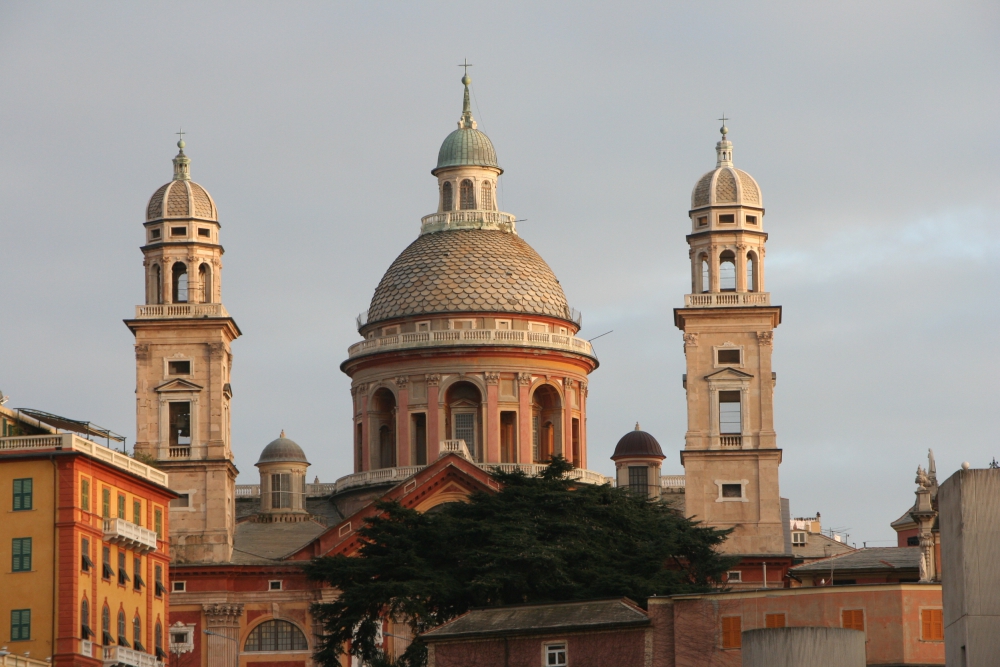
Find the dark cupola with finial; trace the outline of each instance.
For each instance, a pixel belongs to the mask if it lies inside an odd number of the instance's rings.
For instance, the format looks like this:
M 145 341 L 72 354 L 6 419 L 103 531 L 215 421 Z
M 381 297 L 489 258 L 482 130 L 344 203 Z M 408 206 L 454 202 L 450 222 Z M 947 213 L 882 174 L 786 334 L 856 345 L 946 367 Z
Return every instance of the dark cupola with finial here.
M 662 460 L 666 458 L 657 440 L 650 434 L 641 430 L 638 421 L 634 429 L 623 436 L 619 441 L 611 458 L 615 462 L 617 483 L 619 487 L 627 487 L 636 492 L 657 499 L 660 494 L 660 469 Z

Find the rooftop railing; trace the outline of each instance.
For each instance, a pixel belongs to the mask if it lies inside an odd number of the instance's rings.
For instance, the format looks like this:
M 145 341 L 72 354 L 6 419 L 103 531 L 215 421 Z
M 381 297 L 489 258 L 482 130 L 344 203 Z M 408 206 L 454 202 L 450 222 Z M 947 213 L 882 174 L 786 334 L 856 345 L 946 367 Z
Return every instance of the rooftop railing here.
M 516 215 L 497 211 L 477 210 L 456 210 L 436 213 L 421 217 L 421 234 L 460 229 L 483 229 L 503 231 L 509 233 L 516 233 Z
M 162 319 L 216 317 L 230 317 L 222 303 L 173 303 L 171 304 L 149 304 L 136 306 L 136 319 Z
M 436 331 L 403 333 L 366 339 L 348 347 L 349 358 L 389 351 L 418 348 L 445 346 L 484 345 L 530 347 L 564 350 L 594 357 L 593 349 L 589 341 L 569 335 L 561 334 L 512 330 L 486 329 L 461 329 Z
M 770 294 L 765 292 L 719 292 L 711 293 L 689 294 L 685 295 L 685 307 L 723 307 L 746 306 L 770 306 Z
M 146 479 L 162 486 L 168 486 L 168 477 L 166 473 L 151 467 L 123 453 L 69 433 L 59 433 L 24 436 L 4 437 L 0 439 L 0 454 L 7 452 L 48 450 L 69 451 L 77 451 L 91 456 L 108 464 Z

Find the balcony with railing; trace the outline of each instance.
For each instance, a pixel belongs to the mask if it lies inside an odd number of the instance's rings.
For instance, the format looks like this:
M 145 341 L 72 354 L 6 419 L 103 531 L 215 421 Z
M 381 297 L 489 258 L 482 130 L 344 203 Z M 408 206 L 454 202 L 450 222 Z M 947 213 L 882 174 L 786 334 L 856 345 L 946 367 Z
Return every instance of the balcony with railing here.
M 152 655 L 121 646 L 107 646 L 102 647 L 103 655 L 103 664 L 107 667 L 119 666 L 136 667 L 163 667 L 163 663 Z
M 421 234 L 460 229 L 476 229 L 497 230 L 516 234 L 516 215 L 497 211 L 479 210 L 456 210 L 436 213 L 421 217 Z
M 6 452 L 51 450 L 62 451 L 75 451 L 85 454 L 162 486 L 168 486 L 168 477 L 166 473 L 146 465 L 124 453 L 113 450 L 105 446 L 70 433 L 56 433 L 25 436 L 6 437 L 0 438 L 0 454 Z
M 738 434 L 723 434 L 719 436 L 719 446 L 724 449 L 741 449 L 743 446 L 743 436 Z
M 566 351 L 594 357 L 593 348 L 589 341 L 571 335 L 513 330 L 485 329 L 461 329 L 436 331 L 403 333 L 370 338 L 350 346 L 348 352 L 351 359 L 362 356 L 390 351 L 439 347 L 466 346 L 496 346 L 538 348 Z
M 121 518 L 105 518 L 103 524 L 104 540 L 110 543 L 115 543 L 127 548 L 142 552 L 155 551 L 157 547 L 157 536 L 155 531 L 147 529 Z
M 685 294 L 685 307 L 728 307 L 751 306 L 770 306 L 770 294 L 766 292 L 708 292 L 696 294 Z
M 230 317 L 222 303 L 172 303 L 170 304 L 149 304 L 136 306 L 136 319 L 165 319 L 190 318 Z

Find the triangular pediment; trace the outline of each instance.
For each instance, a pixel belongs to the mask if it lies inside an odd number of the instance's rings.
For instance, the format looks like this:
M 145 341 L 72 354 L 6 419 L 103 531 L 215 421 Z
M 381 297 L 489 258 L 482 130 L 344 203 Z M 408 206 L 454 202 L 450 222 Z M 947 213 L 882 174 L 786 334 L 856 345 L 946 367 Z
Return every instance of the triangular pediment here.
M 705 376 L 706 381 L 707 380 L 736 379 L 741 380 L 752 378 L 753 375 L 731 367 L 727 367 Z
M 166 392 L 190 392 L 201 391 L 203 387 L 187 380 L 178 378 L 166 382 L 154 388 L 154 391 L 159 393 Z

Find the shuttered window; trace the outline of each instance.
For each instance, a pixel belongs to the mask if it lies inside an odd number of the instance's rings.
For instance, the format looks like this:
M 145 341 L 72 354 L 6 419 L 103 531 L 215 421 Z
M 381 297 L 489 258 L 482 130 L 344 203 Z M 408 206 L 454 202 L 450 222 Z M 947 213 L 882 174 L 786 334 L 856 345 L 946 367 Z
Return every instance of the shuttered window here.
M 741 618 L 738 616 L 722 617 L 722 648 L 726 649 L 737 648 L 741 648 Z
M 12 572 L 30 572 L 32 568 L 32 538 L 14 538 L 12 541 Z
M 156 533 L 158 539 L 163 539 L 163 514 L 161 509 L 155 509 L 154 512 L 154 529 Z
M 925 641 L 944 641 L 943 628 L 943 622 L 942 609 L 925 609 L 921 611 L 922 639 Z
M 864 610 L 860 609 L 856 609 L 852 610 L 842 610 L 842 627 L 846 629 L 851 629 L 864 631 Z
M 31 609 L 16 609 L 11 611 L 11 630 L 10 635 L 12 641 L 25 641 L 31 638 Z
M 87 479 L 81 479 L 81 505 L 82 509 L 89 512 L 90 510 L 90 481 Z
M 785 613 L 773 613 L 765 615 L 765 628 L 782 628 L 786 627 L 786 617 Z
M 107 488 L 102 488 L 102 518 L 110 518 L 110 505 L 111 491 Z
M 33 505 L 33 478 L 13 479 L 13 511 L 31 510 Z

